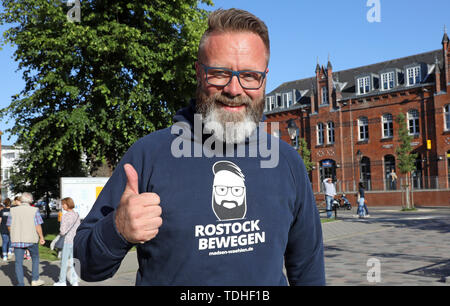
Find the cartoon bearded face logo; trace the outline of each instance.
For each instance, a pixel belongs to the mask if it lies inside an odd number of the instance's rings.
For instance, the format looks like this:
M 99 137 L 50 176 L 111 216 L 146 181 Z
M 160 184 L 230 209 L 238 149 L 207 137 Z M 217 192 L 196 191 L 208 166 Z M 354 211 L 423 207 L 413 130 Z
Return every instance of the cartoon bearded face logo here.
M 247 208 L 246 205 L 246 188 L 244 182 L 245 181 L 244 176 L 240 168 L 232 162 L 226 161 L 215 162 L 212 169 L 215 176 L 214 177 L 212 197 L 212 207 L 215 214 L 220 221 L 225 220 L 243 219 L 245 217 Z

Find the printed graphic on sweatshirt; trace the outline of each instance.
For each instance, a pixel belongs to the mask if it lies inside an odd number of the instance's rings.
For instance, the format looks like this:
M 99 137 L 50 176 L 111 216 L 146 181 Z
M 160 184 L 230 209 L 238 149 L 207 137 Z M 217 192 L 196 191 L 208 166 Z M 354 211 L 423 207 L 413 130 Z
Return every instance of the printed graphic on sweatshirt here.
M 220 221 L 227 220 L 243 219 L 245 217 L 247 208 L 246 205 L 246 194 L 245 179 L 244 175 L 239 167 L 233 163 L 228 161 L 219 161 L 214 164 L 213 167 L 214 178 L 212 196 L 212 207 L 215 214 Z
M 199 225 L 195 225 L 195 236 L 198 240 L 198 247 L 199 251 L 209 250 L 209 256 L 218 255 L 222 255 L 245 252 L 249 252 L 254 250 L 253 245 L 266 242 L 265 232 L 261 230 L 260 220 L 247 220 L 247 204 L 245 180 L 245 176 L 240 168 L 234 163 L 227 161 L 219 161 L 213 165 L 212 170 L 214 174 L 214 178 L 212 186 L 212 210 L 217 218 L 215 224 Z

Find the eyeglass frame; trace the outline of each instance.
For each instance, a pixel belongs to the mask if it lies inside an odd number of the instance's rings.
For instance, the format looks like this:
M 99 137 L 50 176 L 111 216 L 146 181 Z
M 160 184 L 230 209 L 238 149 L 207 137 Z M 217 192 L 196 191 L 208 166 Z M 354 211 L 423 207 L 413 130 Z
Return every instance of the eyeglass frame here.
M 214 189 L 214 192 L 220 196 L 227 196 L 225 195 L 229 194 L 231 188 L 231 194 L 236 197 L 240 197 L 244 195 L 245 191 L 245 186 L 235 186 L 217 185 L 213 185 Z M 216 191 L 217 186 L 218 187 L 223 187 L 227 188 L 227 192 L 225 194 L 221 195 Z M 242 188 L 242 194 L 238 195 L 235 195 L 233 191 L 233 188 Z
M 222 67 L 216 67 L 208 66 L 202 63 L 198 63 L 203 66 L 205 74 L 205 81 L 210 85 L 220 87 L 224 87 L 228 86 L 231 82 L 234 76 L 236 76 L 240 85 L 243 89 L 252 90 L 257 90 L 261 88 L 264 82 L 264 80 L 267 74 L 264 70 L 264 72 L 252 70 L 243 70 L 237 71 L 230 69 Z M 226 84 L 222 85 L 217 85 L 209 83 L 208 79 L 208 75 L 207 73 L 208 69 L 219 69 L 231 72 L 231 76 Z M 247 72 L 254 72 L 262 75 L 262 78 L 261 83 L 259 86 L 254 88 L 250 87 L 246 87 L 242 85 L 240 78 L 240 73 L 244 73 Z

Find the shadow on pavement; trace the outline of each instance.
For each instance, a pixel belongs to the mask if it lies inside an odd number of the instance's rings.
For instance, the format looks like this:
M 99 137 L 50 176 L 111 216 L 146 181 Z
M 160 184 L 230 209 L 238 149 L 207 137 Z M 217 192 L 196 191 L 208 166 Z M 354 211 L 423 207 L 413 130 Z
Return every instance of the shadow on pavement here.
M 13 261 L 8 261 L 7 263 L 0 266 L 0 270 L 5 276 L 9 278 L 12 285 L 16 287 L 17 283 L 15 271 L 15 262 Z M 25 265 L 23 268 L 24 273 L 24 277 L 25 279 L 29 279 L 31 283 L 31 272 Z
M 409 271 L 406 271 L 405 274 L 409 274 L 414 275 L 428 277 L 438 278 L 440 282 L 445 282 L 445 278 L 449 276 L 450 274 L 450 260 L 446 260 L 448 261 L 444 261 L 436 263 L 420 268 Z
M 41 261 L 39 270 L 40 272 L 40 278 L 44 277 L 51 279 L 53 282 L 57 282 L 59 278 L 60 269 L 58 265 L 53 264 L 47 261 Z M 16 261 L 12 260 L 0 265 L 0 272 L 5 276 L 4 279 L 9 278 L 10 284 L 16 287 L 17 281 L 15 271 L 15 262 Z M 32 280 L 31 267 L 29 269 L 28 265 L 32 266 L 31 265 L 31 259 L 29 263 L 23 265 L 24 278 L 25 284 L 29 283 L 30 285 Z

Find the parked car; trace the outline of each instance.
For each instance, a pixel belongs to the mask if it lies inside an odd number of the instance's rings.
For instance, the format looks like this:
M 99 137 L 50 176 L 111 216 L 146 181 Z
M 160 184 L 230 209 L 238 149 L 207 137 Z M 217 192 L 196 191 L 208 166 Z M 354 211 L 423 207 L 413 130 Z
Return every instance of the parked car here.
M 44 211 L 45 209 L 46 202 L 44 201 L 39 201 L 33 204 L 35 205 L 32 206 L 37 207 L 40 209 L 38 210 Z
M 38 207 L 41 211 L 45 211 L 46 207 L 46 202 L 42 200 L 37 202 L 32 206 Z M 50 211 L 57 211 L 57 204 L 55 200 L 51 200 L 49 204 Z
M 49 204 L 50 210 L 53 211 L 57 211 L 58 209 L 57 204 L 55 200 L 51 200 Z

